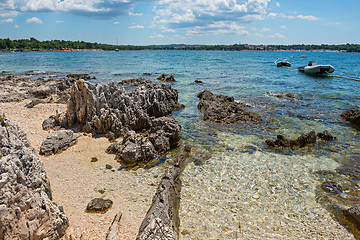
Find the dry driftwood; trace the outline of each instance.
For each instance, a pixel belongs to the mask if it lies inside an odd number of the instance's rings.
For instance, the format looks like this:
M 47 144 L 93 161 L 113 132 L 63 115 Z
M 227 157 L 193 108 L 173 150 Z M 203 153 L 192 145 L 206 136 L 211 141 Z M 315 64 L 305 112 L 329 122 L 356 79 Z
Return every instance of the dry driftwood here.
M 118 232 L 119 226 L 122 215 L 121 213 L 118 213 L 114 218 L 112 223 L 111 226 L 110 226 L 106 236 L 106 240 L 120 240 L 120 238 Z
M 177 158 L 173 166 L 166 169 L 164 177 L 161 180 L 158 187 L 152 202 L 152 204 L 145 217 L 140 227 L 136 240 L 148 240 L 153 239 L 176 240 L 178 239 L 178 230 L 180 222 L 178 214 L 178 210 L 180 199 L 179 195 L 181 186 L 178 176 L 180 175 L 184 160 L 188 157 L 191 150 L 191 146 L 187 145 L 184 148 L 184 152 Z

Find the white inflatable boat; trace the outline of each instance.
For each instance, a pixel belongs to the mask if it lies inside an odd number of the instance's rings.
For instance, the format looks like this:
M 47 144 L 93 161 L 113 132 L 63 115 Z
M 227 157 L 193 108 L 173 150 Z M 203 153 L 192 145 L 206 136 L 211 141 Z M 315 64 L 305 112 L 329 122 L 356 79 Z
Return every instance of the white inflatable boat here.
M 330 65 L 318 65 L 316 61 L 310 61 L 307 66 L 304 66 L 298 67 L 298 71 L 303 72 L 303 73 L 312 75 L 321 74 L 331 73 L 335 71 L 334 67 Z

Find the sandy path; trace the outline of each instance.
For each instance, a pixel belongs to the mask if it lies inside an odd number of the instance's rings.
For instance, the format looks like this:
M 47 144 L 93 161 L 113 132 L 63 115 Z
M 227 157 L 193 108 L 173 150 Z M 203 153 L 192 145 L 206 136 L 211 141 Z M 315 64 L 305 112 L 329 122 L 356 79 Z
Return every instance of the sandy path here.
M 120 212 L 124 215 L 121 220 L 120 231 L 121 239 L 135 239 L 141 223 L 150 205 L 158 183 L 164 171 L 164 167 L 158 167 L 148 170 L 140 169 L 136 171 L 117 170 L 120 164 L 114 161 L 114 156 L 105 153 L 106 149 L 110 144 L 106 138 L 93 138 L 78 133 L 78 143 L 60 154 L 49 156 L 38 156 L 43 161 L 51 186 L 54 200 L 58 205 L 62 205 L 66 214 L 69 218 L 70 224 L 64 239 L 79 239 L 105 239 L 106 233 L 116 213 Z M 41 143 L 49 133 L 42 129 L 42 121 L 51 115 L 55 114 L 56 110 L 65 111 L 66 105 L 62 104 L 40 104 L 31 109 L 23 107 L 29 100 L 17 103 L 0 103 L 0 114 L 5 113 L 6 117 L 17 122 L 26 133 L 32 145 L 38 154 Z M 111 209 L 104 214 L 96 213 L 88 213 L 84 211 L 88 202 L 95 197 L 100 197 L 111 199 L 114 203 Z M 98 158 L 98 162 L 90 162 L 92 157 Z M 113 166 L 112 170 L 106 169 L 106 164 Z M 101 190 L 105 191 L 102 195 Z

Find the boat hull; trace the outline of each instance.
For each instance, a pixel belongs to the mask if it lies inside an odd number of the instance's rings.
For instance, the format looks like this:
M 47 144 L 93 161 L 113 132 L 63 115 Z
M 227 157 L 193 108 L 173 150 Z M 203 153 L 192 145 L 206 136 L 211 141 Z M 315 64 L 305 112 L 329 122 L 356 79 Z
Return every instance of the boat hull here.
M 325 74 L 334 72 L 334 67 L 330 65 L 317 65 L 315 66 L 303 66 L 298 68 L 299 71 L 310 75 Z

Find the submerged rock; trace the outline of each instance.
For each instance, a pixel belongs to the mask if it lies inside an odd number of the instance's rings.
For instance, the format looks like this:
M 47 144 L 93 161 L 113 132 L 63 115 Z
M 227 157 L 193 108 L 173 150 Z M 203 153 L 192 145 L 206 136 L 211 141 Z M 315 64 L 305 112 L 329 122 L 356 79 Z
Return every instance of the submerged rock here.
M 281 135 L 277 135 L 277 139 L 275 140 L 266 140 L 265 142 L 269 148 L 281 148 L 298 147 L 303 148 L 301 147 L 310 146 L 314 146 L 316 142 L 316 138 L 315 131 L 311 131 L 310 133 L 304 134 L 300 136 L 295 140 L 290 140 Z
M 356 109 L 352 110 L 349 110 L 344 112 L 340 115 L 345 121 L 350 123 L 356 128 L 359 130 L 360 130 L 360 109 Z
M 51 131 L 47 138 L 45 139 L 40 147 L 40 154 L 48 155 L 55 154 L 62 151 L 67 149 L 69 147 L 77 143 L 77 137 L 72 134 L 74 133 L 70 130 L 63 130 L 59 131 Z
M 68 225 L 68 219 L 64 213 L 63 208 L 52 201 L 52 194 L 49 181 L 47 177 L 42 163 L 35 155 L 24 132 L 12 121 L 6 120 L 6 126 L 0 126 L 0 197 L 0 239 L 59 239 L 63 236 Z
M 331 141 L 337 138 L 332 135 L 326 130 L 325 131 L 321 133 L 317 133 L 316 137 L 317 135 L 317 139 L 318 138 L 324 141 Z
M 96 198 L 94 199 L 92 199 L 88 204 L 86 208 L 86 211 L 88 212 L 101 213 L 105 213 L 112 205 L 113 203 L 114 202 L 108 199 Z
M 229 124 L 239 122 L 259 122 L 263 120 L 260 115 L 256 113 L 247 111 L 244 105 L 235 101 L 233 97 L 229 97 L 224 95 L 216 95 L 207 90 L 205 90 L 196 95 L 201 99 L 197 107 L 198 107 L 199 111 L 203 113 L 203 119 L 206 121 L 221 123 L 225 123 Z

